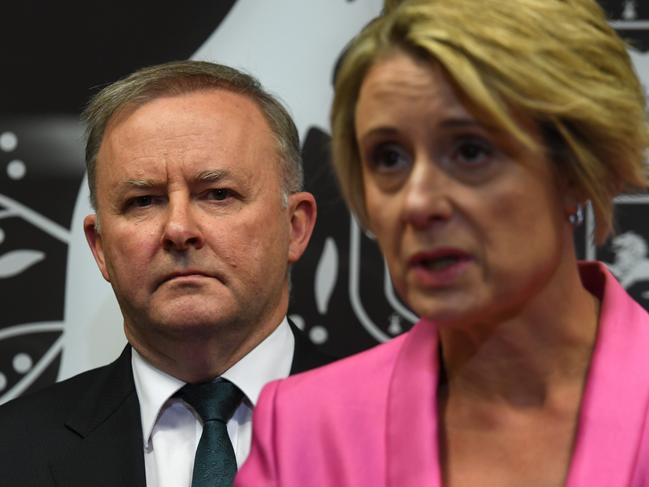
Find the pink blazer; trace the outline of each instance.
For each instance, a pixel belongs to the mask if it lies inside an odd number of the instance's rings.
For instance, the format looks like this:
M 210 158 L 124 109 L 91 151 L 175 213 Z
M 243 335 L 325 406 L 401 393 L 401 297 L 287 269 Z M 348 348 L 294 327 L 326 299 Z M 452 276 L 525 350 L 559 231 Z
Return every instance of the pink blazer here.
M 373 349 L 325 367 L 269 384 L 263 392 L 254 413 L 253 445 L 250 456 L 235 480 L 235 487 L 378 486 L 411 487 L 441 486 L 437 439 L 438 435 L 436 394 L 439 369 L 437 334 L 433 323 L 422 320 L 407 333 Z M 582 404 L 575 448 L 566 485 L 570 487 L 649 487 L 649 341 L 649 314 L 631 299 L 601 264 L 583 263 L 580 268 L 584 285 L 602 301 L 599 331 Z

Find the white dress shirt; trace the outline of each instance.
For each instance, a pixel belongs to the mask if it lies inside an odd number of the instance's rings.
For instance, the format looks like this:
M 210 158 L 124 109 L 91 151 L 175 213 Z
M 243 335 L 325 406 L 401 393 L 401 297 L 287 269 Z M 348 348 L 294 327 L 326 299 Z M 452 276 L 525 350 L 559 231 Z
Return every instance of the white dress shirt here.
M 135 386 L 140 406 L 147 487 L 190 487 L 195 454 L 202 431 L 202 423 L 195 411 L 182 400 L 171 397 L 186 383 L 155 368 L 133 349 L 132 354 L 132 364 Z M 228 433 L 234 449 L 238 467 L 242 465 L 249 453 L 252 433 L 252 410 L 264 385 L 269 381 L 287 377 L 291 367 L 295 343 L 293 334 L 285 318 L 274 332 L 221 376 L 235 384 L 246 396 L 227 425 Z

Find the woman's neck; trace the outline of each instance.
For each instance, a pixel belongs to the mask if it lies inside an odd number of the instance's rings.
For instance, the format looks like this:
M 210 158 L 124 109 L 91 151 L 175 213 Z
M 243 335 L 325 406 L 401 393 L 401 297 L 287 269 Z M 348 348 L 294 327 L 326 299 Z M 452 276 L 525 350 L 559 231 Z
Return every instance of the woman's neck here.
M 475 323 L 461 327 L 445 326 L 440 329 L 443 363 L 446 374 L 445 394 L 481 400 L 475 404 L 509 406 L 516 409 L 543 406 L 553 402 L 566 389 L 581 388 L 585 380 L 597 332 L 599 301 L 582 287 L 577 270 L 573 268 L 575 275 L 559 276 L 520 310 L 516 315 L 497 323 Z

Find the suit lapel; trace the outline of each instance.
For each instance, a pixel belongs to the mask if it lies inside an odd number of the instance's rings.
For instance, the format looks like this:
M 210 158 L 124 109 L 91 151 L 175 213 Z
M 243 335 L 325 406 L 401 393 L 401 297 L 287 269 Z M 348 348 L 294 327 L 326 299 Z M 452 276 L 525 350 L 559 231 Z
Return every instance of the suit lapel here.
M 143 453 L 142 432 L 139 404 L 134 385 L 131 364 L 131 349 L 128 345 L 117 360 L 99 372 L 98 378 L 89 389 L 80 394 L 78 405 L 70 414 L 66 422 L 66 427 L 79 437 L 78 447 L 52 463 L 50 469 L 58 487 L 118 487 L 142 487 L 146 485 Z M 320 352 L 301 331 L 289 319 L 289 324 L 295 338 L 295 348 L 290 374 L 296 374 L 329 363 L 334 359 Z
M 304 332 L 299 329 L 290 319 L 288 322 L 295 339 L 295 345 L 293 358 L 290 373 L 292 375 L 299 373 L 321 366 L 325 365 L 335 360 L 334 358 L 326 355 L 313 345 Z
M 138 399 L 135 390 L 132 376 L 130 347 L 127 346 L 119 358 L 112 364 L 104 369 L 96 382 L 82 395 L 76 408 L 71 412 L 65 426 L 80 437 L 77 448 L 51 465 L 52 472 L 57 481 L 57 485 L 69 487 L 104 486 L 145 487 L 146 483 L 145 478 L 141 423 Z

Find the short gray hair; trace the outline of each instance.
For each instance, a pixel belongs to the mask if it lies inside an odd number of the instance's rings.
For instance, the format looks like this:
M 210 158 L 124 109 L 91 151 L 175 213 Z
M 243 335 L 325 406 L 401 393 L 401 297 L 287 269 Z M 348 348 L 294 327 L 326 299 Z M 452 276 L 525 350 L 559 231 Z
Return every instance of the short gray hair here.
M 288 111 L 278 99 L 266 91 L 257 79 L 248 74 L 227 66 L 201 61 L 186 60 L 171 62 L 143 68 L 120 80 L 105 87 L 91 99 L 81 117 L 86 125 L 86 141 L 85 156 L 91 205 L 97 209 L 96 184 L 96 166 L 98 153 L 108 124 L 112 117 L 125 108 L 137 107 L 159 97 L 178 95 L 208 89 L 222 89 L 249 97 L 257 104 L 269 125 L 277 144 L 284 189 L 284 200 L 288 194 L 301 191 L 303 186 L 303 172 L 298 131 Z

